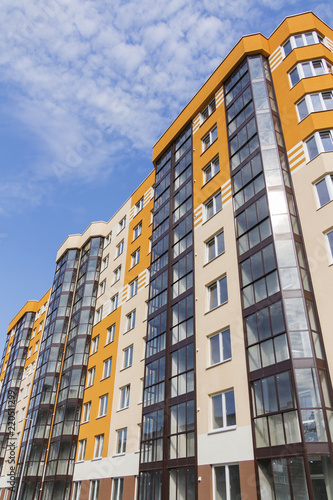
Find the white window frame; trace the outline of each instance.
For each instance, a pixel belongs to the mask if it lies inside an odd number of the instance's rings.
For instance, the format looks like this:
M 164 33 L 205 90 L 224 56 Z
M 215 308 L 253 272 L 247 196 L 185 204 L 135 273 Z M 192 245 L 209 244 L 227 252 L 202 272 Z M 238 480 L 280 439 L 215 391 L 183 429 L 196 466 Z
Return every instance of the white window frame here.
M 136 309 L 135 309 L 130 312 L 130 313 L 126 315 L 126 333 L 135 327 L 136 317 Z
M 228 302 L 228 291 L 227 276 L 226 274 L 224 275 L 208 285 L 207 286 L 208 311 L 211 311 L 224 304 Z M 217 305 L 213 307 L 210 307 L 211 299 L 211 292 L 212 288 L 216 285 L 217 289 Z M 222 282 L 225 282 L 226 286 L 227 293 L 227 297 L 226 301 L 222 302 L 220 302 L 220 290 Z
M 88 402 L 83 405 L 82 420 L 82 422 L 80 423 L 84 423 L 89 422 L 90 418 L 91 406 L 91 401 Z
M 235 392 L 233 387 L 232 389 L 230 389 L 213 394 L 210 396 L 211 402 L 211 428 L 214 433 L 215 430 L 215 432 L 223 430 L 231 430 L 236 428 L 236 424 L 230 425 L 226 425 L 227 421 L 226 405 L 225 400 L 225 395 L 228 393 L 233 392 L 234 396 L 234 402 L 235 400 Z M 223 424 L 225 424 L 221 427 L 214 427 L 213 421 L 214 417 L 214 407 L 213 398 L 218 396 L 222 396 L 222 412 Z M 235 405 L 235 419 L 236 417 L 236 403 Z
M 40 321 L 42 322 L 39 324 L 38 333 L 40 333 L 43 327 L 43 325 L 44 321 Z
M 116 477 L 118 478 L 113 478 L 112 487 L 112 500 L 122 500 L 123 496 L 123 488 L 124 478 L 122 477 Z
M 121 274 L 121 265 L 117 267 L 113 272 L 113 284 L 114 284 L 118 281 L 120 280 Z
M 315 31 L 308 31 L 304 33 L 300 33 L 290 36 L 285 42 L 282 46 L 284 58 L 296 48 L 314 45 L 319 43 L 323 43 L 324 38 Z M 314 39 L 314 43 L 308 43 L 308 42 L 305 36 L 309 34 L 310 34 L 312 35 Z M 291 45 L 291 51 L 286 54 L 284 46 L 285 47 L 286 46 L 289 41 Z M 296 38 L 299 38 L 297 37 L 301 37 L 302 41 L 302 45 L 297 45 L 296 42 Z
M 118 455 L 127 453 L 126 452 L 127 436 L 127 427 L 117 430 L 116 450 L 116 454 Z
M 204 206 L 205 212 L 205 219 L 206 221 L 211 219 L 214 215 L 222 210 L 222 200 L 221 191 L 219 190 L 215 195 L 205 202 Z M 212 215 L 208 216 L 208 205 L 212 203 L 213 208 L 213 212 Z M 219 204 L 220 202 L 220 206 L 219 208 Z M 217 200 L 220 199 L 220 201 Z
M 106 395 L 100 396 L 99 401 L 99 408 L 98 417 L 102 417 L 106 416 L 107 412 L 108 400 L 108 394 L 104 394 Z
M 135 205 L 134 216 L 138 214 L 143 208 L 144 202 L 144 197 L 142 197 Z
M 97 458 L 102 458 L 103 450 L 104 438 L 104 434 L 100 434 L 95 436 L 94 453 L 94 459 Z
M 112 364 L 112 356 L 103 361 L 103 379 L 109 378 L 111 376 Z
M 77 461 L 84 461 L 85 457 L 86 448 L 87 440 L 88 439 L 81 439 L 83 440 L 79 440 L 78 451 Z
M 109 261 L 109 255 L 110 254 L 106 255 L 104 259 L 102 261 L 101 271 L 103 271 L 108 267 Z
M 217 486 L 216 481 L 216 474 L 215 469 L 218 468 L 224 467 L 225 469 L 225 475 L 226 491 L 226 495 L 225 500 L 233 500 L 233 498 L 231 495 L 230 474 L 229 468 L 230 466 L 239 465 L 238 463 L 231 463 L 227 464 L 219 464 L 213 465 L 212 469 L 213 475 L 213 496 L 214 500 L 216 500 L 216 490 Z
M 202 153 L 204 152 L 217 140 L 218 136 L 217 125 L 215 124 L 213 128 L 201 139 L 202 145 Z
M 129 285 L 129 298 L 131 298 L 137 294 L 138 290 L 138 278 L 137 276 Z
M 140 248 L 139 246 L 131 255 L 131 268 L 132 268 L 139 263 L 140 259 Z
M 331 94 L 331 100 L 333 104 L 333 91 L 331 90 L 326 90 L 328 91 L 317 92 L 309 94 L 307 94 L 300 100 L 296 103 L 296 108 L 299 121 L 301 121 L 305 119 L 309 114 L 319 112 L 332 110 L 333 108 L 327 108 L 326 106 L 327 102 L 323 97 L 324 94 Z M 318 96 L 321 105 L 321 109 L 317 110 L 314 109 L 312 99 L 313 96 Z M 307 114 L 303 117 L 300 116 L 299 105 L 304 101 L 307 109 Z
M 222 230 L 217 233 L 210 238 L 210 239 L 205 242 L 205 248 L 206 254 L 205 259 L 206 263 L 208 263 L 212 261 L 218 257 L 218 256 L 223 254 L 225 251 L 224 231 L 225 230 Z M 223 234 L 223 250 L 219 253 L 217 253 L 218 245 L 218 237 Z M 212 241 L 215 248 L 215 257 L 209 259 L 209 253 L 210 245 Z
M 78 500 L 80 499 L 81 487 L 81 481 L 74 481 L 73 484 L 73 493 L 72 500 Z
M 107 236 L 105 237 L 104 242 L 104 248 L 110 244 L 112 239 L 112 232 L 113 231 L 109 232 Z
M 310 60 L 306 61 L 303 61 L 299 63 L 290 70 L 288 74 L 291 89 L 301 80 L 305 78 L 309 78 L 317 76 L 324 74 L 332 73 L 332 65 L 326 61 L 326 59 L 321 58 L 319 59 Z M 319 62 L 321 63 L 323 69 L 323 73 L 316 73 L 315 64 Z M 291 74 L 293 73 L 296 68 L 298 76 L 298 81 L 295 83 L 292 82 Z M 304 66 L 308 64 L 311 71 L 312 75 L 306 76 L 304 72 Z
M 118 225 L 117 232 L 118 235 L 126 226 L 126 216 L 125 216 L 119 221 Z
M 95 324 L 101 321 L 103 316 L 103 305 L 97 309 L 95 315 Z
M 116 257 L 118 257 L 123 253 L 124 249 L 124 240 L 121 240 L 117 246 L 116 247 Z
M 225 357 L 224 353 L 223 344 L 223 335 L 229 332 L 229 343 L 230 341 L 230 328 L 226 328 L 214 334 L 213 334 L 208 337 L 209 343 L 209 366 L 215 366 L 225 362 L 231 359 L 232 359 L 232 352 L 230 356 L 231 357 Z M 219 347 L 219 356 L 220 360 L 218 362 L 214 363 L 213 362 L 211 354 L 212 353 L 211 342 L 214 337 L 218 337 Z
M 32 347 L 30 347 L 28 351 L 27 358 L 30 358 L 32 351 Z
M 104 279 L 99 285 L 99 296 L 103 295 L 105 293 L 106 287 L 106 279 Z
M 318 208 L 320 208 L 326 205 L 332 201 L 333 199 L 333 172 L 329 173 L 317 180 L 314 184 L 316 191 L 317 204 Z M 327 203 L 321 204 L 320 198 L 319 197 L 317 185 L 324 181 L 325 182 L 326 188 L 330 199 Z
M 141 221 L 134 227 L 133 232 L 133 241 L 137 239 L 142 233 L 142 221 Z
M 123 369 L 125 369 L 131 366 L 132 366 L 133 360 L 133 344 L 123 350 Z
M 38 339 L 35 344 L 34 350 L 33 353 L 36 353 L 38 350 L 40 341 Z
M 115 330 L 116 324 L 114 323 L 109 327 L 107 328 L 106 345 L 113 342 L 114 340 L 115 334 Z
M 125 409 L 129 407 L 130 393 L 130 384 L 127 385 L 120 388 L 120 404 L 119 409 Z
M 90 355 L 94 354 L 98 351 L 99 341 L 99 335 L 98 335 L 92 339 L 91 342 L 91 350 Z
M 220 172 L 219 155 L 217 155 L 210 163 L 203 168 L 203 185 L 207 184 L 208 182 Z M 210 177 L 208 172 L 212 172 L 211 173 Z
M 90 480 L 90 487 L 89 496 L 89 500 L 98 500 L 99 492 L 99 486 L 100 482 L 97 478 L 96 480 Z
M 330 265 L 331 264 L 333 263 L 333 229 L 331 229 L 324 233 L 325 235 L 328 252 Z M 330 239 L 332 239 L 332 244 L 330 243 Z
M 87 376 L 87 383 L 86 388 L 91 387 L 94 385 L 94 381 L 95 375 L 96 366 L 92 367 L 93 368 L 88 369 Z
M 110 312 L 111 312 L 115 311 L 118 307 L 118 294 L 117 292 L 110 300 Z
M 205 122 L 212 114 L 216 109 L 216 107 L 215 96 L 208 105 L 200 114 L 200 122 L 201 124 Z
M 36 332 L 36 328 L 34 328 L 32 332 L 31 338 L 32 340 L 35 336 Z
M 307 161 L 308 162 L 315 158 L 320 154 L 325 152 L 329 152 L 333 150 L 333 130 L 329 128 L 329 130 L 316 131 L 316 132 L 305 141 L 304 141 L 306 157 Z M 325 150 L 322 141 L 322 136 L 325 134 L 329 134 L 331 140 L 332 146 L 332 150 Z M 318 154 L 312 157 L 311 158 L 309 152 L 308 147 L 308 143 L 314 139 L 315 141 L 316 146 L 318 153 Z

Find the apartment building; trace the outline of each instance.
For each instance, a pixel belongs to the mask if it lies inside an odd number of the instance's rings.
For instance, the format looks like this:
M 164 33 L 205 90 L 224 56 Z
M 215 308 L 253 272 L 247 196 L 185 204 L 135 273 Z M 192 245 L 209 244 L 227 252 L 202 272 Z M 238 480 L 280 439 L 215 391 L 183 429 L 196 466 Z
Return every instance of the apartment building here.
M 69 236 L 58 251 L 53 288 L 39 303 L 28 303 L 9 325 L 0 378 L 1 460 L 0 499 L 146 500 L 333 499 L 333 402 L 332 395 L 333 345 L 331 325 L 333 234 L 333 32 L 311 12 L 286 18 L 268 39 L 260 34 L 243 37 L 153 147 L 154 170 L 109 221 L 92 223 L 82 235 Z M 8 472 L 10 389 L 14 391 L 15 409 L 23 418 L 16 417 L 15 485 L 10 489 Z M 29 382 L 18 367 L 27 366 L 37 316 L 42 327 Z M 26 393 L 27 403 L 23 406 L 20 390 Z

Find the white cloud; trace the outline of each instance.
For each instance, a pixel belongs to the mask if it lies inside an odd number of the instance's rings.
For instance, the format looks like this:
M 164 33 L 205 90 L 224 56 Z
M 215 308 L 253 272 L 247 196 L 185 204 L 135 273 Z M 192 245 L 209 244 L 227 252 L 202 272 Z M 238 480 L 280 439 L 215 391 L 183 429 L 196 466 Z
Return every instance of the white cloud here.
M 2 26 L 0 33 L 0 81 L 7 88 L 12 87 L 10 98 L 17 100 L 16 117 L 40 140 L 39 149 L 43 154 L 30 167 L 30 176 L 43 180 L 51 179 L 56 175 L 54 165 L 65 164 L 62 180 L 71 180 L 75 169 L 75 177 L 86 182 L 110 170 L 108 158 L 115 164 L 121 151 L 120 146 L 127 147 L 128 154 L 140 150 L 150 162 L 151 146 L 242 35 L 269 25 L 273 29 L 289 12 L 287 6 L 292 5 L 300 10 L 307 7 L 298 0 L 293 2 L 269 0 L 200 1 L 176 0 L 165 2 L 151 0 L 115 1 L 107 3 L 101 0 L 51 0 L 46 4 L 33 0 L 23 3 L 18 0 L 2 0 L 0 11 Z M 267 12 L 279 9 L 280 18 L 267 20 Z M 73 167 L 75 154 L 79 156 L 77 169 Z M 329 3 L 320 3 L 320 9 L 327 7 Z M 12 186 L 13 197 L 19 190 Z

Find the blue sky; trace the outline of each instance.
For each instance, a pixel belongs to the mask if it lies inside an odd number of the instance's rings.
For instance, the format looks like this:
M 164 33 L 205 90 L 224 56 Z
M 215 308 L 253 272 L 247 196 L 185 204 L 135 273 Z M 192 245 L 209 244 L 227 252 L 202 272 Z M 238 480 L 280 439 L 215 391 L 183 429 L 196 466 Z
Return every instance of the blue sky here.
M 0 212 L 0 349 L 1 353 L 8 324 L 27 300 L 40 299 L 52 284 L 56 252 L 68 234 L 82 233 L 91 221 L 109 219 L 152 169 L 151 158 L 153 144 L 243 35 L 259 31 L 268 36 L 286 16 L 313 9 L 327 24 L 333 25 L 332 5 L 330 1 L 313 2 L 293 0 L 213 0 L 171 0 L 165 3 L 158 0 L 115 0 L 111 2 L 82 0 L 52 0 L 45 2 L 36 1 L 2 0 L 0 8 L 0 133 L 1 155 Z

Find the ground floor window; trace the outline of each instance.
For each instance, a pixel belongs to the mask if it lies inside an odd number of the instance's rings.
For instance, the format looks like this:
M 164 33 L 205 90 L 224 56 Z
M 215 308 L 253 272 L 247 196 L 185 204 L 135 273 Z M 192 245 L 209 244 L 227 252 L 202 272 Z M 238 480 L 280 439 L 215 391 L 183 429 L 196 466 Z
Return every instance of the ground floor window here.
M 238 464 L 232 464 L 228 465 L 215 466 L 213 469 L 214 493 L 214 500 L 241 500 L 240 484 L 239 473 L 239 468 Z

